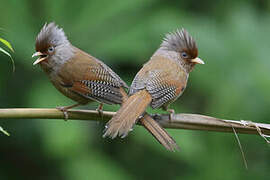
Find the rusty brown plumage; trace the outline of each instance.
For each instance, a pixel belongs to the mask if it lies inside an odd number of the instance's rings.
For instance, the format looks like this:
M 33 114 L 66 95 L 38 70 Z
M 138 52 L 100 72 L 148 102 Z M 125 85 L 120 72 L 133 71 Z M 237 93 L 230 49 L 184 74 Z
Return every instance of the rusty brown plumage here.
M 158 140 L 166 149 L 173 151 L 178 148 L 175 142 L 163 128 L 159 124 L 154 122 L 148 114 L 144 114 L 146 109 L 149 105 L 153 108 L 158 108 L 162 107 L 166 110 L 168 105 L 177 99 L 183 92 L 187 83 L 189 72 L 191 72 L 195 64 L 199 63 L 203 64 L 203 61 L 197 58 L 198 52 L 196 44 L 193 38 L 188 33 L 186 30 L 183 29 L 167 35 L 163 41 L 160 48 L 157 50 L 151 58 L 142 68 L 137 74 L 133 81 L 129 91 L 130 97 L 124 102 L 119 110 L 112 119 L 108 122 L 106 131 L 105 131 L 104 136 L 109 136 L 113 138 L 117 136 L 126 136 L 137 120 L 142 115 L 144 115 L 141 122 Z
M 128 96 L 125 90 L 127 86 L 116 73 L 115 73 L 107 66 L 105 64 L 94 57 L 71 45 L 65 35 L 63 30 L 53 23 L 44 25 L 37 37 L 35 46 L 36 50 L 42 61 L 38 60 L 37 62 L 46 73 L 55 87 L 64 95 L 79 103 L 74 105 L 65 107 L 60 110 L 65 110 L 72 108 L 80 104 L 86 104 L 94 100 L 101 103 L 116 104 L 120 104 L 128 100 Z M 151 119 L 148 118 L 141 123 L 147 123 L 146 127 L 158 139 L 159 137 L 153 129 L 147 124 L 151 124 Z M 128 124 L 126 125 L 133 124 L 133 122 Z M 129 127 L 125 129 L 131 128 Z
M 110 128 L 104 133 L 103 137 L 106 137 L 108 134 L 111 138 L 115 138 L 117 135 L 116 131 L 123 138 L 127 135 L 132 128 L 133 124 L 135 124 L 136 120 L 139 120 L 142 125 L 153 135 L 154 138 L 168 150 L 172 151 L 179 150 L 179 148 L 176 143 L 166 131 L 150 116 L 146 113 L 145 113 L 143 117 L 139 118 L 140 115 L 144 112 L 146 107 L 150 104 L 151 100 L 151 96 L 145 91 L 141 91 L 135 94 L 129 98 L 125 91 L 123 93 L 124 100 L 122 106 L 128 105 L 129 106 L 123 109 L 121 109 L 118 114 L 123 117 L 113 116 L 118 120 L 116 121 L 112 120 L 106 125 Z M 125 121 L 122 121 L 122 118 L 125 118 Z M 110 122 L 114 122 L 113 123 L 111 127 Z
M 63 88 L 67 89 L 67 93 L 76 94 L 80 95 L 84 99 L 94 100 L 100 102 L 110 104 L 121 104 L 123 96 L 120 92 L 120 89 L 125 87 L 126 89 L 127 85 L 120 79 L 120 77 L 116 74 L 107 66 L 104 63 L 74 47 L 76 51 L 74 57 L 70 59 L 68 63 L 63 64 L 63 68 L 58 71 L 57 76 L 61 78 L 62 82 L 60 84 Z M 76 101 L 78 101 L 77 96 L 71 98 Z M 71 71 L 67 71 L 68 68 Z
M 62 28 L 60 28 L 54 23 L 48 23 L 50 24 L 45 24 L 36 38 L 36 45 L 35 43 L 36 52 L 33 56 L 40 56 L 38 60 L 33 64 L 39 64 L 49 77 L 53 85 L 64 95 L 81 104 L 87 104 L 88 102 L 95 101 L 102 103 L 113 104 L 121 104 L 123 101 L 123 94 L 124 88 L 128 88 L 124 81 L 104 63 L 96 58 L 73 46 L 68 40 Z M 75 106 L 67 106 L 69 107 L 60 109 L 65 111 L 69 108 Z
M 107 127 L 109 127 L 103 135 L 104 137 L 109 136 L 112 138 L 114 138 L 119 134 L 122 138 L 126 136 L 132 128 L 132 127 L 136 122 L 140 115 L 144 112 L 146 108 L 150 103 L 152 99 L 149 93 L 147 93 L 143 90 L 131 96 L 126 100 L 128 101 L 123 102 L 122 107 L 126 107 L 124 108 L 120 108 L 120 109 L 116 115 L 114 116 L 112 120 L 107 123 Z
M 179 150 L 179 148 L 174 139 L 169 135 L 165 129 L 160 126 L 158 122 L 155 121 L 152 117 L 147 114 L 146 114 L 140 119 L 140 123 L 156 138 L 156 140 L 168 150 L 171 151 L 175 151 Z

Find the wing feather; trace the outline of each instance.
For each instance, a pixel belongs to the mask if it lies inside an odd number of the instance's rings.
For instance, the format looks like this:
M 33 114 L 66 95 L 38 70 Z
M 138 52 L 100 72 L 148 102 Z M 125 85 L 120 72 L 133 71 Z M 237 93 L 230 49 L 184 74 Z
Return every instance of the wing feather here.
M 161 56 L 153 56 L 149 62 L 145 64 L 141 70 L 138 73 L 132 83 L 130 90 L 130 94 L 133 94 L 138 91 L 142 89 L 146 89 L 152 96 L 152 100 L 151 104 L 152 108 L 158 108 L 170 102 L 175 100 L 176 98 L 180 96 L 185 88 L 188 76 L 182 67 L 174 61 Z
M 77 53 L 74 58 L 69 61 L 73 62 L 64 64 L 68 66 L 61 69 L 72 69 L 72 72 L 66 71 L 60 71 L 59 75 L 62 79 L 63 83 L 62 83 L 64 87 L 67 84 L 66 88 L 72 92 L 80 95 L 86 98 L 104 103 L 111 104 L 121 104 L 123 97 L 121 93 L 121 88 L 127 86 L 116 73 L 113 72 L 107 65 L 95 58 L 89 55 L 78 49 L 77 50 L 82 53 Z

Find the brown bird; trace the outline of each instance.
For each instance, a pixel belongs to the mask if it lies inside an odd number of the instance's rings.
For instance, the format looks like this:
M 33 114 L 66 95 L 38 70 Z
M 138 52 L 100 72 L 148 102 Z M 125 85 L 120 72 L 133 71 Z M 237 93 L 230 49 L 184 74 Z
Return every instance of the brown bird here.
M 205 64 L 198 56 L 198 49 L 195 41 L 186 30 L 182 29 L 173 33 L 167 34 L 160 47 L 136 75 L 129 90 L 130 97 L 124 102 L 119 110 L 107 124 L 104 136 L 109 136 L 114 138 L 118 135 L 124 137 L 127 135 L 140 116 L 145 115 L 143 119 L 147 119 L 151 118 L 148 114 L 144 115 L 145 111 L 149 104 L 153 109 L 162 108 L 174 114 L 174 110 L 168 110 L 168 105 L 177 99 L 182 94 L 186 87 L 189 74 L 196 64 Z M 161 134 L 163 142 L 162 144 L 167 146 L 167 149 L 172 150 L 176 148 L 175 141 L 163 130 L 163 135 Z
M 64 114 L 66 119 L 68 118 L 67 114 L 67 110 L 76 106 L 86 104 L 92 101 L 96 101 L 101 103 L 98 110 L 101 111 L 102 103 L 113 104 L 120 104 L 126 100 L 128 96 L 124 88 L 128 87 L 123 80 L 105 64 L 94 57 L 73 46 L 68 40 L 63 30 L 53 23 L 45 24 L 36 38 L 36 53 L 33 54 L 33 57 L 38 56 L 40 57 L 33 63 L 34 65 L 39 64 L 41 67 L 49 77 L 53 85 L 63 94 L 69 98 L 77 102 L 77 104 L 59 108 Z M 160 136 L 160 128 L 158 123 L 147 116 L 140 121 L 146 128 L 160 142 L 164 144 L 163 136 Z
M 67 110 L 76 106 L 86 104 L 93 100 L 101 103 L 98 109 L 100 112 L 102 109 L 102 103 L 113 104 L 121 104 L 123 100 L 123 96 L 126 95 L 124 88 L 128 88 L 125 82 L 121 80 L 121 78 L 106 65 L 99 60 L 72 45 L 67 38 L 63 30 L 53 23 L 49 23 L 44 25 L 37 37 L 35 46 L 36 50 L 32 57 L 39 56 L 39 58 L 32 64 L 34 65 L 39 64 L 44 71 L 48 76 L 53 85 L 63 94 L 69 98 L 77 102 L 78 103 L 70 106 L 62 107 L 58 108 L 64 112 L 66 119 L 67 117 Z

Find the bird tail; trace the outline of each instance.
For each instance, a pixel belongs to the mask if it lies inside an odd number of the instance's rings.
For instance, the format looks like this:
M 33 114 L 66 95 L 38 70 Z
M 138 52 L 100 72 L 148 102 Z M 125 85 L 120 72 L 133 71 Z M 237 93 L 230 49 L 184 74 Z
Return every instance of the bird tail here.
M 109 122 L 107 123 L 105 131 L 103 137 L 110 136 L 108 137 L 114 138 L 118 135 L 123 138 L 127 135 L 132 128 L 138 118 L 144 113 L 147 106 L 151 103 L 152 99 L 151 95 L 146 91 L 148 90 L 141 90 L 131 96 L 127 99 L 124 99 L 124 101 L 121 107 Z
M 111 138 L 115 138 L 118 135 L 122 137 L 126 136 L 132 128 L 136 121 L 145 111 L 146 107 L 149 105 L 152 100 L 151 95 L 145 90 L 140 91 L 129 97 L 123 89 L 121 89 L 121 93 L 123 97 L 123 103 L 121 107 L 114 116 L 107 124 L 103 137 L 110 136 Z M 140 119 L 140 123 L 154 136 L 156 140 L 168 150 L 173 151 L 180 150 L 174 139 L 150 116 L 150 115 L 146 114 Z
M 159 123 L 154 120 L 150 115 L 146 114 L 145 114 L 143 118 L 140 119 L 141 124 L 154 136 L 156 140 L 168 150 L 171 151 L 178 151 L 179 149 L 179 148 L 174 139 L 167 133 L 165 129 L 160 126 Z

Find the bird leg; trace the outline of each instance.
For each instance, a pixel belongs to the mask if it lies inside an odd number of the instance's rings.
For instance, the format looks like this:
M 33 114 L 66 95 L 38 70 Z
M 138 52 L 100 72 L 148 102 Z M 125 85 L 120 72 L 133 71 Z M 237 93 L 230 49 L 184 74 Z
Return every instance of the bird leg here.
M 166 111 L 170 113 L 171 114 L 175 114 L 175 110 L 173 109 L 167 109 Z
M 172 115 L 175 114 L 175 110 L 174 109 L 170 109 L 169 110 L 168 105 L 163 105 L 162 108 L 163 110 L 169 112 L 170 114 L 170 121 L 172 119 Z
M 97 109 L 96 110 L 102 118 L 103 114 L 103 103 L 100 103 Z
M 63 112 L 64 116 L 64 120 L 67 121 L 68 117 L 67 109 L 68 110 L 72 108 L 76 107 L 80 105 L 81 104 L 78 103 L 68 106 L 57 107 L 55 108 Z

